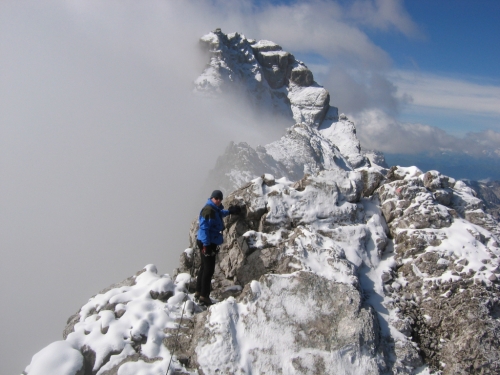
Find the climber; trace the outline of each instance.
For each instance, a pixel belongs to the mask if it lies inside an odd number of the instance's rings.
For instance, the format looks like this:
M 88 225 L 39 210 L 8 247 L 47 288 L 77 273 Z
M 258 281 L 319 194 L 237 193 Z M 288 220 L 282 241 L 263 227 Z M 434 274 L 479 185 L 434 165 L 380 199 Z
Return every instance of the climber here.
M 240 206 L 230 206 L 227 211 L 222 204 L 223 195 L 220 190 L 214 190 L 201 211 L 199 217 L 199 229 L 197 235 L 197 245 L 200 251 L 201 265 L 198 273 L 195 297 L 202 304 L 209 305 L 213 304 L 210 298 L 211 286 L 211 280 L 215 270 L 216 256 L 220 246 L 223 242 L 223 237 L 222 233 L 225 227 L 223 221 L 223 217 L 233 214 L 240 214 L 241 210 Z

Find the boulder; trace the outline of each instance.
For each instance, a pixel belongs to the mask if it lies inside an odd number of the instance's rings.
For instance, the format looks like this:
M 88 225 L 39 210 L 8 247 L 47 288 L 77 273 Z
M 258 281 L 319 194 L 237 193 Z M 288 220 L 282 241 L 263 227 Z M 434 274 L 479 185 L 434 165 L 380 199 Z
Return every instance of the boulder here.
M 234 299 L 230 299 L 211 309 L 206 319 L 212 321 L 212 325 L 198 325 L 195 335 L 196 353 L 193 347 L 193 356 L 202 368 L 210 374 L 219 371 L 223 373 L 240 374 L 246 373 L 250 367 L 241 366 L 241 362 L 233 360 L 239 356 L 239 346 L 246 346 L 245 342 L 252 343 L 252 349 L 244 354 L 251 365 L 252 372 L 281 373 L 284 362 L 294 374 L 327 373 L 350 373 L 350 369 L 356 366 L 361 374 L 380 374 L 379 328 L 377 319 L 372 309 L 363 305 L 359 291 L 351 285 L 333 282 L 309 272 L 298 272 L 286 277 L 268 274 L 247 285 L 238 300 L 238 308 Z M 223 337 L 224 349 L 217 354 L 221 356 L 219 365 L 216 369 L 208 359 L 219 347 L 213 340 L 214 336 Z M 282 344 L 270 347 L 266 344 L 271 336 L 278 339 Z M 236 323 L 233 330 L 225 330 L 226 319 Z M 318 294 L 313 291 L 330 291 L 326 294 Z M 260 325 L 265 325 L 265 330 L 255 330 Z
M 290 74 L 290 81 L 298 86 L 307 87 L 312 85 L 314 81 L 312 72 L 303 64 L 296 63 L 291 69 Z

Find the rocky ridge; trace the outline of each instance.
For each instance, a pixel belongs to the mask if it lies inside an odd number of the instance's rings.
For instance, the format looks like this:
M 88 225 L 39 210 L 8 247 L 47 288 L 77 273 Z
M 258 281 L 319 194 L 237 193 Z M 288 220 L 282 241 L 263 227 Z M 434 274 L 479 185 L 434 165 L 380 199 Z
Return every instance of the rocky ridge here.
M 385 178 L 377 170 L 346 171 L 338 167 L 293 181 L 268 175 L 255 179 L 226 198 L 225 204 L 238 204 L 245 208 L 242 215 L 226 217 L 225 243 L 221 247 L 213 282 L 215 305 L 203 312 L 194 299 L 194 280 L 191 276 L 199 263 L 199 253 L 193 250 L 197 227 L 194 220 L 190 233 L 191 247 L 182 253 L 180 264 L 173 277 L 157 274 L 154 266 L 148 266 L 136 275 L 96 295 L 70 319 L 64 334 L 65 340 L 45 349 L 49 353 L 55 348 L 74 360 L 74 374 L 107 374 L 167 371 L 172 354 L 171 371 L 181 374 L 242 374 L 250 371 L 295 374 L 335 373 L 360 374 L 410 374 L 427 364 L 430 373 L 497 373 L 498 368 L 499 258 L 498 237 L 487 229 L 490 224 L 487 219 L 482 226 L 466 220 L 468 214 L 482 212 L 481 202 L 465 184 L 434 172 L 423 173 L 415 168 L 392 168 Z M 38 363 L 35 359 L 25 373 L 32 374 Z M 447 199 L 440 198 L 439 189 L 450 194 Z
M 232 164 L 217 165 L 229 186 L 239 186 L 225 198 L 224 205 L 237 204 L 244 208 L 241 215 L 228 217 L 213 282 L 214 305 L 205 311 L 194 301 L 194 276 L 200 256 L 195 250 L 196 220 L 190 230 L 190 247 L 184 251 L 174 275 L 158 275 L 152 264 L 128 279 L 95 295 L 68 321 L 63 340 L 53 343 L 34 356 L 24 374 L 52 373 L 71 374 L 190 374 L 244 374 L 253 373 L 312 374 L 332 373 L 359 374 L 494 374 L 499 372 L 499 226 L 478 193 L 467 184 L 433 171 L 424 173 L 416 168 L 385 168 L 379 154 L 361 151 L 353 124 L 329 106 L 320 124 L 298 106 L 291 116 L 303 116 L 279 141 L 254 149 L 244 144 L 231 144 L 225 154 L 235 153 Z M 250 98 L 256 90 L 277 109 L 290 107 L 292 66 L 299 66 L 295 85 L 311 83 L 312 75 L 272 42 L 253 42 L 238 34 L 223 35 L 219 30 L 201 39 L 211 53 L 210 64 L 196 84 L 206 95 L 229 89 L 235 83 L 247 85 Z
M 200 42 L 209 54 L 209 62 L 204 71 L 195 81 L 195 93 L 210 96 L 219 95 L 223 92 L 232 91 L 243 91 L 248 101 L 260 110 L 267 109 L 293 118 L 293 123 L 304 123 L 318 125 L 322 122 L 330 108 L 329 103 L 330 97 L 328 91 L 315 82 L 311 71 L 300 61 L 296 60 L 293 55 L 283 50 L 281 46 L 273 42 L 262 40 L 257 42 L 238 33 L 225 34 L 218 29 L 200 38 Z
M 195 92 L 200 95 L 216 95 L 234 91 L 243 92 L 248 101 L 259 111 L 265 108 L 272 112 L 289 118 L 290 123 L 294 124 L 281 139 L 264 146 L 253 148 L 246 143 L 230 144 L 223 155 L 219 158 L 207 184 L 219 187 L 225 191 L 232 191 L 256 176 L 268 173 L 294 180 L 300 179 L 304 174 L 329 169 L 332 163 L 341 164 L 344 169 L 348 170 L 371 165 L 370 159 L 363 155 L 354 125 L 344 114 L 339 115 L 336 107 L 330 106 L 330 96 L 327 90 L 314 81 L 313 74 L 303 62 L 296 60 L 294 56 L 275 43 L 266 40 L 256 41 L 238 33 L 224 34 L 219 29 L 201 38 L 201 43 L 209 54 L 209 62 L 204 71 L 195 82 Z
M 500 372 L 499 340 L 500 324 L 498 320 L 500 304 L 498 282 L 500 272 L 499 263 L 498 222 L 484 210 L 484 202 L 476 197 L 476 193 L 464 183 L 442 175 L 436 171 L 430 171 L 425 174 L 417 170 L 403 171 L 393 168 L 388 175 L 386 183 L 378 189 L 382 210 L 394 242 L 395 269 L 383 275 L 385 298 L 384 306 L 394 311 L 393 324 L 400 331 L 417 343 L 422 358 L 434 369 L 441 369 L 446 374 L 494 374 Z

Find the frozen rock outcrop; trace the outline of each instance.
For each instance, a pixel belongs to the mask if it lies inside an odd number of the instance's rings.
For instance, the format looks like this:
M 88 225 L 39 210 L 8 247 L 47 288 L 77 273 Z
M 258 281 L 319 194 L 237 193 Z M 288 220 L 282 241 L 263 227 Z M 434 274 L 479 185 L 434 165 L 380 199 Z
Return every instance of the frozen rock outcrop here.
M 201 38 L 201 42 L 208 52 L 210 60 L 204 71 L 195 81 L 195 92 L 205 95 L 217 95 L 224 92 L 244 92 L 247 100 L 260 110 L 264 109 L 287 116 L 294 123 L 304 123 L 317 126 L 321 123 L 330 107 L 329 103 L 330 97 L 328 91 L 314 81 L 312 72 L 307 68 L 303 62 L 296 60 L 292 54 L 282 50 L 281 46 L 273 42 L 265 40 L 258 41 L 247 39 L 244 35 L 237 33 L 224 34 L 221 30 L 217 29 Z
M 242 293 L 239 304 L 231 298 L 210 309 L 206 318 L 209 324 L 200 324 L 196 334 L 196 341 L 199 346 L 197 353 L 199 364 L 205 373 L 244 374 L 250 373 L 321 374 L 331 373 L 358 374 L 381 374 L 376 358 L 379 348 L 378 323 L 374 313 L 369 307 L 364 306 L 359 291 L 351 285 L 334 282 L 310 272 L 296 272 L 288 276 L 268 274 L 256 281 L 251 282 Z M 206 360 L 216 354 L 220 359 L 215 364 L 213 360 Z M 242 352 L 241 346 L 252 346 L 250 350 Z M 325 295 L 320 295 L 314 291 L 330 291 Z M 224 345 L 212 339 L 220 336 Z
M 203 342 L 203 349 L 186 348 L 190 358 L 197 358 L 198 365 L 210 373 L 219 368 L 223 373 L 240 374 L 251 369 L 276 373 L 286 364 L 287 373 L 309 374 L 336 371 L 361 374 L 381 374 L 387 366 L 377 315 L 372 307 L 364 303 L 364 296 L 359 277 L 359 269 L 365 263 L 372 264 L 371 252 L 381 253 L 388 242 L 380 215 L 362 195 L 364 189 L 362 173 L 334 167 L 294 182 L 284 179 L 276 179 L 267 173 L 229 195 L 224 202 L 228 205 L 237 204 L 244 207 L 243 215 L 226 218 L 225 243 L 221 246 L 213 282 L 213 297 L 227 301 L 211 308 L 206 319 L 212 323 L 195 328 L 195 342 Z M 197 251 L 193 253 L 183 253 L 178 271 L 181 275 L 199 264 L 199 255 Z M 220 351 L 218 363 L 196 357 L 200 353 Z M 197 226 L 196 220 L 191 227 L 191 246 L 195 246 Z M 222 348 L 212 338 L 215 334 L 226 345 Z M 253 347 L 252 351 L 242 351 L 242 347 Z
M 213 297 L 217 303 L 205 311 L 194 301 L 194 275 L 199 262 L 199 254 L 194 245 L 197 227 L 194 220 L 190 233 L 191 247 L 182 253 L 180 264 L 173 277 L 158 274 L 151 264 L 137 274 L 91 298 L 68 322 L 62 349 L 56 353 L 49 347 L 37 354 L 24 373 L 29 375 L 54 370 L 53 364 L 63 362 L 70 374 L 167 373 L 198 374 L 202 373 L 243 374 L 252 371 L 292 374 L 340 373 L 353 374 L 412 374 L 426 365 L 428 373 L 459 374 L 474 373 L 495 374 L 499 368 L 499 258 L 498 237 L 488 229 L 489 220 L 480 225 L 467 220 L 468 212 L 482 210 L 474 192 L 464 184 L 433 171 L 424 174 L 416 168 L 392 168 L 384 180 L 373 167 L 350 172 L 336 166 L 293 181 L 265 174 L 232 193 L 225 199 L 225 205 L 237 204 L 243 207 L 242 215 L 226 217 L 225 243 L 221 246 L 213 282 Z M 442 189 L 451 195 L 444 206 L 436 197 Z M 49 361 L 44 353 L 56 356 Z
M 356 137 L 353 124 L 346 119 L 334 122 L 327 126 L 317 129 L 302 123 L 290 127 L 280 139 L 264 146 L 259 146 L 255 149 L 245 143 L 235 144 L 231 143 L 217 161 L 214 169 L 210 172 L 207 184 L 220 187 L 224 191 L 231 191 L 242 186 L 247 181 L 263 174 L 267 173 L 293 180 L 300 180 L 304 175 L 337 168 L 349 171 L 368 168 L 372 165 L 361 153 L 359 142 Z M 385 173 L 383 168 L 373 164 L 378 171 Z
M 330 168 L 332 162 L 348 170 L 375 165 L 377 159 L 373 157 L 372 162 L 362 153 L 354 124 L 343 114 L 339 116 L 337 108 L 329 105 L 330 96 L 327 90 L 315 82 L 311 71 L 291 54 L 274 42 L 263 40 L 257 42 L 237 33 L 225 34 L 217 30 L 200 38 L 203 45 L 209 50 L 210 61 L 204 71 L 195 81 L 195 92 L 205 95 L 218 95 L 224 92 L 243 91 L 250 102 L 260 111 L 264 108 L 289 118 L 293 125 L 281 140 L 253 149 L 247 143 L 231 144 L 219 159 L 215 168 L 210 174 L 210 184 L 228 191 L 241 187 L 243 183 L 264 173 L 272 173 L 277 176 L 295 180 L 302 178 L 303 174 Z
M 190 275 L 179 275 L 174 280 L 168 275 L 158 275 L 155 265 L 148 265 L 135 275 L 102 291 L 93 297 L 74 315 L 68 320 L 68 324 L 64 331 L 64 341 L 59 341 L 55 351 L 53 343 L 33 357 L 33 361 L 25 370 L 24 374 L 72 374 L 77 375 L 104 374 L 131 373 L 167 373 L 170 357 L 170 353 L 166 345 L 172 332 L 175 332 L 183 310 L 183 301 L 186 301 L 187 289 L 190 279 Z M 170 369 L 181 370 L 184 366 L 177 361 Z M 187 309 L 188 316 L 199 310 Z
M 243 214 L 226 218 L 225 242 L 221 249 L 213 284 L 214 288 L 212 296 L 221 302 L 204 311 L 195 303 L 192 274 L 199 263 L 199 253 L 191 247 L 182 253 L 180 265 L 174 276 L 158 275 L 154 266 L 150 265 L 134 276 L 105 290 L 93 297 L 69 320 L 65 333 L 65 344 L 73 356 L 71 367 L 85 374 L 150 373 L 167 373 L 170 364 L 172 373 L 197 374 L 201 373 L 242 374 L 252 371 L 301 374 L 328 373 L 333 370 L 349 374 L 383 374 L 389 363 L 380 333 L 379 320 L 373 307 L 366 303 L 358 270 L 376 258 L 388 242 L 379 210 L 361 195 L 364 190 L 362 173 L 335 168 L 312 175 L 295 182 L 266 175 L 256 179 L 226 198 L 226 204 L 238 204 L 244 207 Z M 34 361 L 26 370 L 27 374 L 51 370 Z M 197 227 L 194 221 L 190 235 L 193 246 Z
M 460 181 L 456 181 L 435 171 L 424 173 L 415 168 L 393 168 L 387 176 L 392 180 L 377 189 L 383 213 L 394 241 L 394 253 L 395 265 L 392 271 L 384 276 L 385 306 L 395 312 L 391 319 L 394 325 L 417 344 L 423 359 L 435 370 L 441 370 L 443 374 L 492 374 L 500 372 L 500 355 L 499 290 L 498 286 L 500 250 L 497 237 L 493 232 L 495 220 L 484 211 L 482 201 L 475 197 L 475 192 Z

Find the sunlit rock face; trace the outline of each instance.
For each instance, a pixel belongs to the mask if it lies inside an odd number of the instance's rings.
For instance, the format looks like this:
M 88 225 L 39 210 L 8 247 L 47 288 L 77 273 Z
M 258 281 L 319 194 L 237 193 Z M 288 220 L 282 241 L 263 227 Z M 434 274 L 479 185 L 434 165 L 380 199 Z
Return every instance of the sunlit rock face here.
M 180 253 L 180 261 L 172 275 L 159 275 L 154 264 L 91 297 L 68 321 L 61 340 L 51 344 L 35 355 L 23 374 L 113 375 L 152 374 L 409 374 L 500 374 L 500 288 L 500 227 L 497 219 L 491 215 L 495 185 L 473 185 L 433 171 L 424 172 L 415 167 L 387 167 L 381 154 L 374 151 L 361 151 L 354 124 L 327 103 L 325 94 L 310 98 L 308 89 L 318 89 L 309 70 L 274 42 L 249 40 L 237 33 L 225 35 L 218 30 L 202 38 L 211 60 L 196 83 L 196 92 L 212 95 L 241 86 L 253 105 L 264 104 L 295 121 L 277 141 L 254 148 L 245 143 L 231 143 L 215 165 L 212 187 L 223 186 L 225 206 L 240 205 L 242 213 L 225 217 L 224 241 L 218 253 L 211 294 L 214 304 L 208 308 L 199 305 L 194 295 L 195 275 L 200 264 L 200 254 L 196 246 L 197 218 L 194 212 L 186 249 L 167 249 Z
M 241 186 L 250 180 L 265 173 L 270 173 L 276 176 L 286 177 L 291 180 L 298 180 L 305 175 L 335 168 L 340 168 L 346 171 L 358 170 L 352 165 L 367 167 L 371 163 L 360 153 L 359 142 L 352 130 L 352 123 L 347 120 L 342 120 L 330 125 L 336 129 L 329 127 L 319 129 L 303 124 L 297 124 L 289 128 L 280 139 L 264 146 L 259 146 L 254 149 L 246 143 L 230 144 L 218 159 L 214 169 L 210 172 L 208 185 L 220 187 L 224 191 L 231 191 Z
M 244 291 L 238 302 L 229 299 L 211 308 L 205 319 L 211 323 L 200 325 L 195 335 L 198 345 L 196 356 L 199 366 L 207 373 L 244 374 L 252 372 L 277 374 L 282 373 L 315 374 L 338 373 L 381 374 L 377 361 L 379 344 L 377 319 L 369 307 L 363 307 L 359 291 L 351 285 L 333 282 L 310 272 L 295 272 L 289 276 L 268 274 L 253 282 Z M 214 336 L 223 338 L 223 346 L 213 340 Z M 314 292 L 319 290 L 330 291 L 325 295 L 320 295 Z M 221 358 L 215 364 L 211 357 L 215 354 Z M 251 350 L 241 350 L 241 345 L 251 347 Z
M 236 92 L 244 96 L 256 111 L 268 111 L 289 118 L 292 126 L 280 140 L 254 149 L 245 143 L 231 144 L 219 159 L 215 168 L 210 174 L 208 184 L 229 192 L 241 186 L 250 179 L 268 173 L 294 180 L 300 179 L 305 174 L 327 169 L 336 164 L 347 170 L 376 165 L 384 166 L 383 156 L 373 157 L 372 161 L 362 153 L 354 124 L 342 113 L 339 117 L 338 108 L 329 105 L 330 96 L 327 90 L 314 81 L 312 73 L 303 62 L 296 60 L 293 55 L 285 51 L 276 43 L 265 40 L 257 41 L 249 39 L 239 33 L 225 34 L 218 30 L 201 37 L 202 46 L 208 51 L 209 61 L 204 71 L 195 81 L 195 93 L 212 96 L 230 92 Z
M 500 271 L 499 262 L 498 222 L 484 211 L 484 202 L 476 197 L 476 192 L 461 181 L 456 181 L 435 171 L 424 173 L 414 168 L 393 168 L 388 174 L 386 183 L 378 190 L 382 211 L 387 222 L 394 244 L 394 258 L 396 266 L 392 271 L 384 275 L 384 289 L 387 301 L 386 306 L 396 312 L 391 320 L 396 328 L 418 344 L 422 358 L 435 369 L 442 369 L 444 374 L 497 373 L 500 369 L 500 324 L 498 320 L 500 308 L 498 281 Z
M 360 171 L 369 168 L 383 172 L 385 163 L 383 157 L 372 155 L 372 161 L 362 153 L 356 134 L 354 124 L 345 117 L 340 120 L 328 121 L 332 118 L 328 115 L 319 129 L 302 123 L 290 127 L 280 139 L 264 146 L 258 146 L 254 149 L 246 143 L 231 143 L 218 159 L 214 168 L 210 173 L 206 184 L 211 186 L 218 187 L 225 191 L 231 191 L 240 187 L 248 181 L 265 173 L 271 173 L 276 176 L 285 177 L 291 180 L 298 180 L 305 174 L 316 173 L 334 168 L 340 168 L 346 171 Z M 376 162 L 382 164 L 377 166 Z
M 244 93 L 247 100 L 259 111 L 264 109 L 281 114 L 290 118 L 293 122 L 319 126 L 325 117 L 328 110 L 330 97 L 328 91 L 314 81 L 312 72 L 307 68 L 303 62 L 296 60 L 292 54 L 282 50 L 281 46 L 273 42 L 265 40 L 257 41 L 248 39 L 243 35 L 238 33 L 224 34 L 219 29 L 202 37 L 200 41 L 202 45 L 209 53 L 209 61 L 204 71 L 195 81 L 195 92 L 210 96 L 217 95 L 223 92 L 233 92 Z

